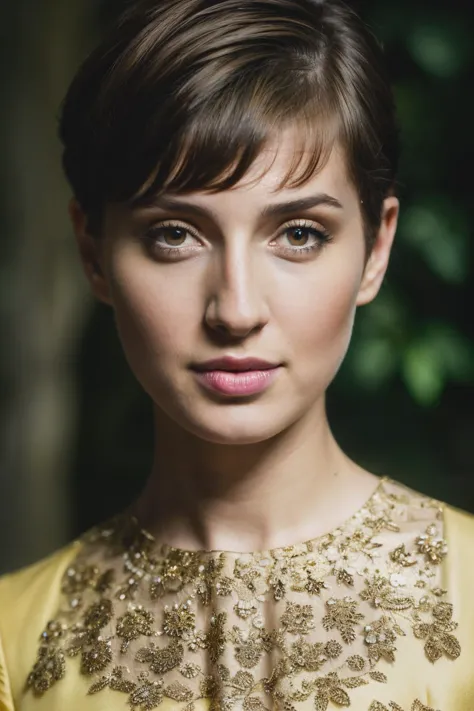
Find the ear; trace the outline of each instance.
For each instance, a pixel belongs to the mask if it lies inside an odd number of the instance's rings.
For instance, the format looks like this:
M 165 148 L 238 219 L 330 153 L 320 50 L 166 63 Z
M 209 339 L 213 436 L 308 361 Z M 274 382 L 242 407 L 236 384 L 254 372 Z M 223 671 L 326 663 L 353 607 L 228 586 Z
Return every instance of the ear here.
M 399 200 L 392 196 L 385 199 L 382 210 L 382 216 L 381 223 L 369 258 L 366 264 L 357 299 L 357 306 L 363 305 L 371 302 L 377 294 L 383 281 L 388 266 L 390 255 L 397 226 L 399 211 Z
M 84 272 L 89 283 L 93 294 L 97 299 L 106 304 L 111 305 L 112 303 L 107 279 L 104 273 L 102 251 L 102 244 L 99 236 L 94 237 L 89 231 L 87 217 L 77 200 L 74 197 L 69 204 L 69 213 L 73 227 L 78 248 Z

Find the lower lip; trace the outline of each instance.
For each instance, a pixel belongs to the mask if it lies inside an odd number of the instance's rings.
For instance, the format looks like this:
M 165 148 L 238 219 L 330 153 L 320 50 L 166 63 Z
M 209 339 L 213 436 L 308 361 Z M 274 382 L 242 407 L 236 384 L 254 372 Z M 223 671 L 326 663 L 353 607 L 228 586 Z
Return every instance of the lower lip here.
M 279 374 L 280 368 L 271 368 L 273 369 L 239 372 L 233 372 L 217 370 L 202 372 L 196 372 L 199 381 L 207 388 L 215 392 L 227 395 L 237 396 L 252 395 L 262 392 L 272 384 Z

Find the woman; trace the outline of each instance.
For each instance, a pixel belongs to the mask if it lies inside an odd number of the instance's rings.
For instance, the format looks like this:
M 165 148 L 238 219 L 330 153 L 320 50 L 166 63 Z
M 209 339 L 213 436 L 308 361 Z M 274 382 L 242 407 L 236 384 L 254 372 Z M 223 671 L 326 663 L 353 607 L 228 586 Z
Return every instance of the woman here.
M 387 267 L 400 208 L 395 192 L 398 144 L 392 96 L 377 43 L 356 15 L 338 0 L 157 0 L 132 5 L 75 77 L 64 104 L 60 125 L 65 171 L 74 192 L 70 212 L 84 269 L 95 297 L 112 307 L 129 366 L 154 403 L 156 443 L 154 463 L 146 488 L 129 509 L 47 559 L 0 580 L 0 711 L 93 711 L 102 709 L 324 710 L 351 706 L 358 711 L 469 711 L 474 708 L 474 618 L 469 599 L 474 577 L 467 555 L 474 530 L 473 517 L 388 479 L 363 470 L 343 453 L 332 436 L 325 412 L 325 394 L 348 348 L 356 308 L 375 299 Z

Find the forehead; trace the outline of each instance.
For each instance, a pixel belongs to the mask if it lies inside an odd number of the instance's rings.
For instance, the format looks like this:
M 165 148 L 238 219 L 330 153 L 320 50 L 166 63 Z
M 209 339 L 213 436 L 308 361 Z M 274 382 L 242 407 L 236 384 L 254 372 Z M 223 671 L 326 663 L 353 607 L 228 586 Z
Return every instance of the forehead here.
M 351 194 L 356 198 L 356 191 L 349 178 L 344 150 L 339 142 L 335 141 L 315 173 L 311 175 L 307 181 L 298 187 L 292 187 L 293 175 L 289 184 L 282 184 L 293 164 L 301 162 L 296 171 L 296 175 L 301 174 L 311 158 L 310 149 L 305 144 L 305 139 L 297 129 L 287 129 L 280 132 L 267 142 L 243 178 L 233 188 L 214 194 L 202 192 L 203 199 L 220 202 L 228 196 L 229 200 L 233 194 L 246 195 L 247 199 L 252 198 L 270 199 L 272 195 L 292 195 L 314 191 L 327 193 L 336 197 L 347 197 Z M 197 198 L 201 193 L 195 193 Z
M 272 206 L 278 207 L 307 199 L 314 204 L 317 197 L 334 199 L 341 209 L 337 212 L 347 220 L 360 218 L 360 208 L 358 191 L 348 173 L 345 152 L 337 139 L 332 145 L 323 162 L 307 181 L 297 187 L 283 182 L 296 158 L 302 161 L 296 175 L 301 174 L 311 157 L 305 144 L 305 138 L 292 129 L 277 134 L 274 139 L 267 142 L 241 180 L 232 187 L 214 193 L 207 189 L 183 192 L 163 191 L 143 207 L 160 208 L 169 212 L 175 211 L 186 215 L 196 208 L 201 217 L 211 217 L 221 223 L 234 223 L 252 222 L 267 214 L 272 216 Z M 116 216 L 121 219 L 128 214 L 130 208 L 120 202 L 107 205 L 106 219 L 113 222 Z M 284 210 L 277 210 L 274 215 L 284 215 Z M 301 208 L 296 206 L 293 210 L 286 210 L 296 212 Z M 166 203 L 166 198 L 170 199 L 171 205 Z

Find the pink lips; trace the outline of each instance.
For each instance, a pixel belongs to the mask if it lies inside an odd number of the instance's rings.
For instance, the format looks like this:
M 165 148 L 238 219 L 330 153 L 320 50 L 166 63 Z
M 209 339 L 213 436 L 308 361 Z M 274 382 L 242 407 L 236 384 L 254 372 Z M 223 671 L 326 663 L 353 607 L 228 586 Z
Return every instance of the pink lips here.
M 195 373 L 202 385 L 209 389 L 222 394 L 236 396 L 251 395 L 259 393 L 263 391 L 272 384 L 277 377 L 280 371 L 280 367 L 274 367 L 263 370 L 254 370 L 237 372 L 233 372 L 221 370 L 209 370 Z

